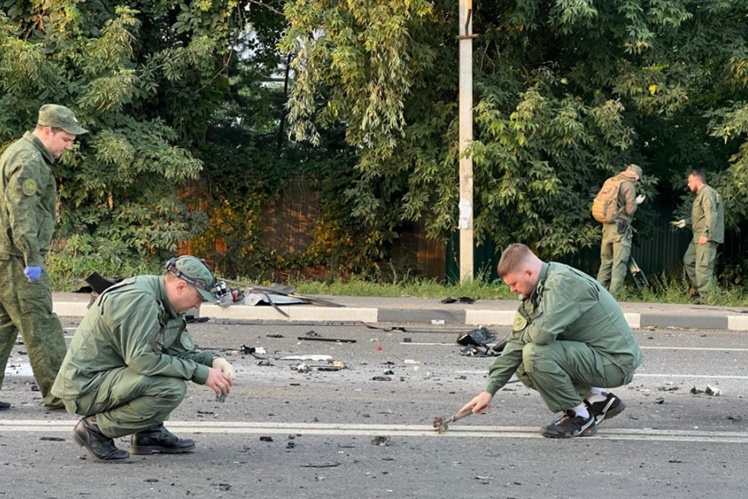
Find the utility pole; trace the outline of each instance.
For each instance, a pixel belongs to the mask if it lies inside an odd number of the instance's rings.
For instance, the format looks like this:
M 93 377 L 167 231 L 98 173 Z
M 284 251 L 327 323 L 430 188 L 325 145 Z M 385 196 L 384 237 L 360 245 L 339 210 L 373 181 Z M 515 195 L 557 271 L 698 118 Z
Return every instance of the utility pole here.
M 460 231 L 460 282 L 467 282 L 472 281 L 474 272 L 473 249 L 474 245 L 473 228 L 473 160 L 472 155 L 466 156 L 465 151 L 473 139 L 473 119 L 472 115 L 473 101 L 472 48 L 472 40 L 477 36 L 472 34 L 472 0 L 459 0 L 459 25 L 458 29 L 459 51 L 459 184 L 460 195 L 458 227 Z

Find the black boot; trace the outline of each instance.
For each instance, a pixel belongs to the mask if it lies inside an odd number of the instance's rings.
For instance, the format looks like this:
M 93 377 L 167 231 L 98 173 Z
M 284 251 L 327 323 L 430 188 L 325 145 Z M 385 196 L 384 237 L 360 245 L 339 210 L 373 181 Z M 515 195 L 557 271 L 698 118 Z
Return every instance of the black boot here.
M 101 462 L 123 462 L 129 458 L 129 452 L 117 448 L 112 439 L 104 435 L 97 426 L 95 415 L 82 418 L 73 430 L 73 440 L 81 446 L 87 449 L 94 459 Z
M 0 401 L 0 410 L 6 410 L 10 409 L 11 406 L 10 403 Z
M 190 453 L 195 451 L 195 444 L 193 440 L 189 439 L 180 439 L 167 430 L 162 423 L 152 427 L 145 431 L 138 433 L 132 435 L 130 452 L 135 455 L 149 455 L 155 453 L 175 454 L 178 453 Z

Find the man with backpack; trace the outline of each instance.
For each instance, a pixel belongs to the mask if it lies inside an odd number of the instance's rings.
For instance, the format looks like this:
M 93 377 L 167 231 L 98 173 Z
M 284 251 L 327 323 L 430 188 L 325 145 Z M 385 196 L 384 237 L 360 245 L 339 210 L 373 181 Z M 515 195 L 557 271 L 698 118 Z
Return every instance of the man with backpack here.
M 624 282 L 631 253 L 631 244 L 633 233 L 631 226 L 633 216 L 639 204 L 643 202 L 645 198 L 643 194 L 637 196 L 635 183 L 641 179 L 642 170 L 638 165 L 630 164 L 626 169 L 618 175 L 607 180 L 593 202 L 592 212 L 595 219 L 603 223 L 601 250 L 601 263 L 598 274 L 597 279 L 613 296 L 617 298 Z

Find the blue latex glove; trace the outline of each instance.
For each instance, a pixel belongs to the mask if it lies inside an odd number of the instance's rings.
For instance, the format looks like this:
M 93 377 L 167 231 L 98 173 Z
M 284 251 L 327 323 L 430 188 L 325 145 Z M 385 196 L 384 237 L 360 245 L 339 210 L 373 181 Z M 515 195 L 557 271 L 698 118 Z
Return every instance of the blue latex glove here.
M 27 277 L 29 282 L 34 282 L 38 281 L 41 275 L 41 271 L 42 271 L 41 267 L 27 266 L 24 270 L 24 275 Z

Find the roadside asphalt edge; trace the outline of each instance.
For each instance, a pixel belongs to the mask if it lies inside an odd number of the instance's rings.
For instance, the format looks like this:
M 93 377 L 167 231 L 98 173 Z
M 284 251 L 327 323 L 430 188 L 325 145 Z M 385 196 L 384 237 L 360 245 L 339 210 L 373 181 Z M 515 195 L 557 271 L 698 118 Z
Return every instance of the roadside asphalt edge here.
M 275 321 L 287 322 L 296 321 L 326 322 L 333 321 L 358 321 L 370 323 L 424 323 L 432 325 L 498 326 L 505 327 L 512 325 L 515 312 L 511 310 L 487 310 L 465 309 L 460 310 L 375 308 L 290 306 L 280 307 L 289 317 L 284 316 L 272 307 L 261 307 L 237 306 L 222 308 L 216 305 L 202 305 L 200 312 L 201 316 L 219 319 Z M 694 314 L 682 315 L 659 313 L 624 313 L 626 320 L 632 329 L 657 328 L 712 329 L 736 331 L 748 331 L 748 316 L 728 315 L 698 315 Z M 53 311 L 61 317 L 83 317 L 87 310 L 87 303 L 79 302 L 53 302 Z

